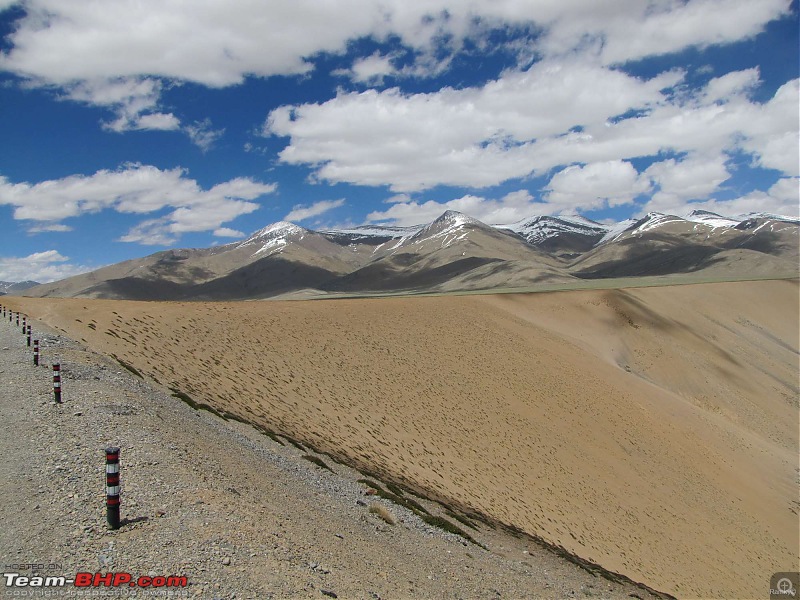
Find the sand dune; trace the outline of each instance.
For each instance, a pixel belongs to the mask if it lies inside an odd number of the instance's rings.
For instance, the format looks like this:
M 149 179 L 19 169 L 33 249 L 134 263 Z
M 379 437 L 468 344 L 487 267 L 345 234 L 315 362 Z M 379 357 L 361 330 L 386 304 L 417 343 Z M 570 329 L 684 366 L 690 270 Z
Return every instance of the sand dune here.
M 763 597 L 773 572 L 798 568 L 798 281 L 763 281 L 649 288 L 510 295 L 299 302 L 165 303 L 64 299 L 3 298 L 35 316 L 196 398 L 372 468 L 459 506 L 515 526 L 658 589 L 683 597 Z

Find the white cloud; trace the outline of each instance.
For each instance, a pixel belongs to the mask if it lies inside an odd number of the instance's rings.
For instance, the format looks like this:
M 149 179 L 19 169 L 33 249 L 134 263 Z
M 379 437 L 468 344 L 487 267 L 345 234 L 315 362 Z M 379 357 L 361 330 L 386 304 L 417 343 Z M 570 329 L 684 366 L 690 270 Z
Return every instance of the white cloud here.
M 667 202 L 665 198 L 655 198 L 650 202 L 644 205 L 639 213 L 640 217 L 650 211 L 655 211 L 678 215 L 685 215 L 694 210 L 699 209 L 706 210 L 726 216 L 735 216 L 755 212 L 765 212 L 790 216 L 800 216 L 800 181 L 796 178 L 785 178 L 780 180 L 767 191 L 754 191 L 743 196 L 725 200 L 710 199 L 699 202 L 688 202 L 674 197 L 672 202 Z
M 639 176 L 635 168 L 628 162 L 616 160 L 589 164 L 584 166 L 575 165 L 566 168 L 553 176 L 547 187 L 546 202 L 554 207 L 561 207 L 561 210 L 589 210 L 632 203 L 638 195 L 649 191 L 650 185 L 648 180 Z
M 169 222 L 165 219 L 151 219 L 143 221 L 130 229 L 127 234 L 120 237 L 118 241 L 132 243 L 138 243 L 142 245 L 161 245 L 166 246 L 174 244 L 178 238 L 170 229 Z
M 392 57 L 381 54 L 377 52 L 369 57 L 358 59 L 353 64 L 350 74 L 351 79 L 356 82 L 363 83 L 382 83 L 384 77 L 393 74 L 396 70 L 392 65 L 391 61 Z
M 568 53 L 581 44 L 594 51 L 605 64 L 614 64 L 649 56 L 673 53 L 689 47 L 705 48 L 709 46 L 726 44 L 752 37 L 764 30 L 765 24 L 787 13 L 791 0 L 692 0 L 685 2 L 675 2 L 671 0 L 621 0 L 613 3 L 565 2 L 541 43 L 541 49 L 548 54 Z
M 57 250 L 50 250 L 32 254 L 25 257 L 0 257 L 0 280 L 13 282 L 29 280 L 45 283 L 61 279 L 89 271 L 90 267 L 69 264 L 69 258 L 62 255 Z
M 243 232 L 229 228 L 217 228 L 213 233 L 214 236 L 218 237 L 241 238 L 245 237 L 246 234 Z
M 319 201 L 309 206 L 295 205 L 290 213 L 285 216 L 283 220 L 290 221 L 302 221 L 311 217 L 317 216 L 336 208 L 343 206 L 346 203 L 344 199 L 328 200 Z
M 290 137 L 290 145 L 279 154 L 285 163 L 316 165 L 319 179 L 368 185 L 390 185 L 394 191 L 416 191 L 439 185 L 490 186 L 512 178 L 528 176 L 536 168 L 531 141 L 565 133 L 575 127 L 601 126 L 609 119 L 633 109 L 645 109 L 667 101 L 661 90 L 678 82 L 681 74 L 671 73 L 646 81 L 616 71 L 577 62 L 553 63 L 543 61 L 523 72 L 510 72 L 480 88 L 457 90 L 449 88 L 430 94 L 402 94 L 398 89 L 342 94 L 325 103 L 283 107 L 270 112 L 263 133 Z
M 726 158 L 722 155 L 711 157 L 692 156 L 679 161 L 672 159 L 655 163 L 646 169 L 643 176 L 652 179 L 653 183 L 658 186 L 659 191 L 654 194 L 649 204 L 651 210 L 660 210 L 658 206 L 670 207 L 691 200 L 704 199 L 717 190 L 722 183 L 728 179 L 730 175 L 726 167 Z
M 225 132 L 224 128 L 215 130 L 209 118 L 202 121 L 198 121 L 184 128 L 190 138 L 203 152 L 207 152 Z
M 275 190 L 275 184 L 265 184 L 246 178 L 235 178 L 204 191 L 196 181 L 188 178 L 183 169 L 161 170 L 152 166 L 132 164 L 115 171 L 102 170 L 90 176 L 78 175 L 34 184 L 26 183 L 13 184 L 0 176 L 0 203 L 14 206 L 14 219 L 35 221 L 38 227 L 61 228 L 60 220 L 108 209 L 123 213 L 145 214 L 171 208 L 172 212 L 162 218 L 145 221 L 135 228 L 125 237 L 125 241 L 145 241 L 149 243 L 170 243 L 176 240 L 178 234 L 191 231 L 212 231 L 220 228 L 223 223 L 257 210 L 260 205 L 252 201 Z
M 144 130 L 155 130 L 168 131 L 175 130 L 180 128 L 180 120 L 171 113 L 149 113 L 151 114 L 141 115 L 136 119 L 134 128 Z
M 743 93 L 747 93 L 758 87 L 760 82 L 759 77 L 759 70 L 755 68 L 732 72 L 709 81 L 704 91 L 704 97 L 707 102 L 727 101 L 733 96 L 737 96 Z
M 40 224 L 34 225 L 28 228 L 28 233 L 60 232 L 68 232 L 73 230 L 73 228 L 69 226 L 64 224 L 57 223 L 55 224 Z
M 775 184 L 769 188 L 768 193 L 771 197 L 778 199 L 787 203 L 787 205 L 793 205 L 796 210 L 792 213 L 786 214 L 796 214 L 800 208 L 800 178 L 796 177 L 780 178 Z
M 532 2 L 525 0 L 493 1 L 430 0 L 426 2 L 356 0 L 322 3 L 312 0 L 274 0 L 268 3 L 245 0 L 197 0 L 188 11 L 183 0 L 136 0 L 64 2 L 60 0 L 27 0 L 27 16 L 10 37 L 13 47 L 1 66 L 24 75 L 62 84 L 74 81 L 147 75 L 195 82 L 215 87 L 239 84 L 246 75 L 264 76 L 306 73 L 311 68 L 306 59 L 320 52 L 342 52 L 349 40 L 371 36 L 379 40 L 395 34 L 406 46 L 423 55 L 441 45 L 458 50 L 467 38 L 481 39 L 490 29 L 508 26 L 537 28 L 543 32 L 541 38 L 530 40 L 543 55 L 563 54 L 585 46 L 588 40 L 602 41 L 602 57 L 609 63 L 680 50 L 687 47 L 729 43 L 758 34 L 767 23 L 788 12 L 791 0 L 691 0 L 682 4 L 667 0 L 626 0 L 588 4 L 583 0 Z
M 519 0 L 430 0 L 426 2 L 355 0 L 321 3 L 315 0 L 196 0 L 189 11 L 184 0 L 89 0 L 66 2 L 59 0 L 26 0 L 26 15 L 7 38 L 11 49 L 0 56 L 0 67 L 38 84 L 63 87 L 76 99 L 116 108 L 119 117 L 108 126 L 118 130 L 175 125 L 164 111 L 153 110 L 160 92 L 160 81 L 188 81 L 211 87 L 235 86 L 248 76 L 297 75 L 311 71 L 313 58 L 321 53 L 342 53 L 350 41 L 367 37 L 380 41 L 395 37 L 416 61 L 403 69 L 406 75 L 430 75 L 440 73 L 471 39 L 474 46 L 486 46 L 492 30 L 510 28 L 537 32 L 516 43 L 525 56 L 561 57 L 579 53 L 593 56 L 608 64 L 695 47 L 730 43 L 759 34 L 767 23 L 788 13 L 791 0 L 648 0 L 622 0 L 588 3 L 584 0 L 541 1 Z M 373 55 L 356 59 L 352 71 L 354 78 L 368 82 L 392 71 L 388 56 Z M 135 90 L 112 101 L 106 88 L 153 88 Z M 143 110 L 164 116 L 140 119 Z
M 532 215 L 550 213 L 552 206 L 540 202 L 536 202 L 527 190 L 520 190 L 508 194 L 499 199 L 489 199 L 473 195 L 468 195 L 445 202 L 428 201 L 421 203 L 411 201 L 394 203 L 388 210 L 371 212 L 367 217 L 368 222 L 384 222 L 401 226 L 410 226 L 430 222 L 447 210 L 453 210 L 464 213 L 489 224 L 510 223 Z
M 671 93 L 682 74 L 669 72 L 646 82 L 611 69 L 572 62 L 553 64 L 543 60 L 524 72 L 510 72 L 480 88 L 449 89 L 427 94 L 404 94 L 396 89 L 341 94 L 324 103 L 282 107 L 271 112 L 263 133 L 290 137 L 288 145 L 279 155 L 284 163 L 312 165 L 317 179 L 366 185 L 388 185 L 396 192 L 419 191 L 439 185 L 485 187 L 574 164 L 610 163 L 669 153 L 703 157 L 714 169 L 705 191 L 711 194 L 726 177 L 720 170 L 720 156 L 740 150 L 752 154 L 754 164 L 775 169 L 788 176 L 798 175 L 798 81 L 789 81 L 765 104 L 750 100 L 749 93 L 759 81 L 756 69 L 729 73 L 711 80 L 705 88 Z M 680 166 L 685 173 L 699 158 Z
M 107 129 L 120 133 L 132 130 L 174 130 L 180 127 L 180 120 L 172 114 L 159 111 L 159 100 L 163 84 L 158 80 L 151 77 L 116 77 L 114 78 L 94 78 L 64 84 L 65 94 L 64 98 L 93 105 L 107 107 L 115 112 L 116 120 L 102 124 Z

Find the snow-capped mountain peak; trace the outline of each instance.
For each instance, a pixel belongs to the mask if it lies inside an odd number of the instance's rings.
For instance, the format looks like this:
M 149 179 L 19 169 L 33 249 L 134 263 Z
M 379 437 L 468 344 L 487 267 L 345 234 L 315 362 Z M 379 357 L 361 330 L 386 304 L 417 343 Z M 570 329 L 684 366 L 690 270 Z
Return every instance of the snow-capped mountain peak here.
M 548 239 L 567 233 L 591 236 L 604 235 L 611 227 L 580 216 L 541 216 L 529 217 L 513 223 L 508 224 L 494 225 L 495 228 L 508 230 L 518 234 L 531 244 L 539 244 Z
M 268 226 L 254 233 L 246 240 L 237 246 L 239 248 L 250 246 L 261 246 L 254 251 L 253 255 L 265 253 L 267 256 L 277 252 L 281 252 L 288 243 L 290 238 L 302 239 L 310 231 L 287 221 L 279 221 Z
M 467 237 L 472 226 L 477 226 L 488 227 L 474 218 L 459 212 L 451 210 L 447 210 L 435 220 L 421 229 L 410 237 L 404 238 L 403 243 L 416 244 L 422 243 L 431 240 L 441 238 L 441 247 L 446 247 L 454 243 Z
M 692 211 L 684 217 L 688 221 L 705 224 L 713 228 L 722 227 L 731 227 L 735 226 L 740 222 L 737 220 L 731 219 L 710 211 L 698 209 Z

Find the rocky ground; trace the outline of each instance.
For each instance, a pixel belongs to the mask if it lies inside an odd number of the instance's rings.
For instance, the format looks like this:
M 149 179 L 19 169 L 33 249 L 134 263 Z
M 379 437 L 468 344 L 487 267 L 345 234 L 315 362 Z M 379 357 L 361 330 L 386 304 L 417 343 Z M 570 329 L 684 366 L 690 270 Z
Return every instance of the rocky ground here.
M 528 540 L 480 526 L 477 531 L 464 527 L 483 547 L 429 525 L 408 509 L 371 494 L 362 474 L 318 455 L 331 472 L 303 457 L 314 454 L 281 438 L 272 439 L 249 426 L 194 409 L 115 362 L 35 322 L 33 335 L 42 341 L 41 367 L 33 367 L 32 353 L 19 329 L 7 320 L 0 321 L 0 552 L 3 573 L 71 577 L 77 572 L 128 572 L 137 576 L 186 576 L 187 588 L 125 588 L 90 590 L 91 596 L 227 598 L 520 598 L 651 598 L 649 592 L 631 584 L 613 582 L 587 571 Z M 121 446 L 122 527 L 114 532 L 105 525 L 104 447 Z M 62 363 L 63 405 L 53 403 L 51 363 Z M 13 596 L 53 597 L 55 589 L 5 588 Z M 433 514 L 443 514 L 436 504 L 413 497 Z M 83 590 L 66 587 L 57 596 L 76 596 Z M 386 508 L 391 525 L 380 516 L 376 503 Z

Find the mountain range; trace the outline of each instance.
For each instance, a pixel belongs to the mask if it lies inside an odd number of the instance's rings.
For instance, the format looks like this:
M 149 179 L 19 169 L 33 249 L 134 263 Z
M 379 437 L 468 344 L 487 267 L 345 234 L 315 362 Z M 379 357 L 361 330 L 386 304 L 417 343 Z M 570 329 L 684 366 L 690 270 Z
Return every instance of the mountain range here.
M 33 281 L 12 282 L 0 281 L 0 295 L 19 293 L 30 288 L 40 285 L 39 282 Z
M 21 291 L 25 296 L 110 298 L 148 300 L 227 300 L 355 294 L 424 293 L 566 285 L 588 279 L 683 274 L 720 278 L 796 277 L 798 273 L 800 218 L 761 213 L 731 218 L 698 209 L 683 217 L 658 213 L 609 225 L 576 216 L 534 216 L 511 224 L 489 225 L 461 213 L 449 210 L 429 224 L 413 227 L 360 226 L 348 229 L 314 231 L 289 222 L 278 222 L 263 228 L 243 241 L 204 249 L 174 249 L 100 268 L 94 271 Z

